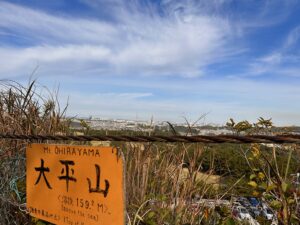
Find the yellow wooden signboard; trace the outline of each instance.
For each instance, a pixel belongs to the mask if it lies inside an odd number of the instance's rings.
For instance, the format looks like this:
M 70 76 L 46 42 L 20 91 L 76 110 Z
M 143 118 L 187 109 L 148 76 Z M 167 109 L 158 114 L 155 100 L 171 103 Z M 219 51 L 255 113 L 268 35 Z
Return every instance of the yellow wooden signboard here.
M 65 145 L 32 144 L 28 145 L 26 154 L 27 158 L 27 208 L 32 216 L 60 225 L 125 225 L 125 199 L 124 176 L 124 162 L 122 153 L 115 148 L 107 147 L 79 146 Z

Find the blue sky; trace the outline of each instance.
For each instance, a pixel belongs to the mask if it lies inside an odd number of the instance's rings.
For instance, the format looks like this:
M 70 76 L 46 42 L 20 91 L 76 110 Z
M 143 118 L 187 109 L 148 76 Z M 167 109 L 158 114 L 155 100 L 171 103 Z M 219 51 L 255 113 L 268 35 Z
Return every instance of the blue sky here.
M 272 118 L 276 125 L 300 125 L 300 13 L 300 1 L 294 0 L 281 1 L 277 0 L 204 0 L 54 0 L 50 1 L 30 0 L 0 1 L 0 79 L 10 79 L 26 83 L 34 70 L 33 78 L 41 84 L 53 89 L 59 86 L 60 100 L 63 105 L 69 98 L 68 115 L 87 116 L 91 115 L 103 118 L 151 119 L 184 122 L 183 116 L 193 122 L 202 115 L 208 113 L 203 123 L 224 124 L 230 117 L 240 120 L 246 119 L 253 122 L 259 117 Z

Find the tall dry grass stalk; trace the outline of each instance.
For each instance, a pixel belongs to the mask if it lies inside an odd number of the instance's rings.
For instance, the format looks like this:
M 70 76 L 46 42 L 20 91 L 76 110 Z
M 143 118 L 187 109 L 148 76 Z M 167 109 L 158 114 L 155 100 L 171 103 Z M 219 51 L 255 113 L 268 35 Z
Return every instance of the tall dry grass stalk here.
M 128 143 L 122 148 L 125 149 L 126 169 L 126 179 L 128 215 L 132 224 L 199 224 L 203 205 L 199 205 L 195 208 L 191 209 L 193 199 L 196 197 L 199 199 L 214 196 L 214 190 L 211 185 L 197 179 L 197 174 L 199 173 L 201 165 L 203 146 L 199 144 L 146 144 Z
M 68 130 L 68 122 L 64 118 L 66 107 L 60 108 L 57 94 L 52 94 L 45 88 L 38 87 L 35 81 L 29 82 L 28 86 L 24 86 L 19 83 L 12 81 L 2 80 L 0 83 L 0 133 L 36 135 L 39 134 L 47 134 L 66 133 Z M 8 140 L 0 140 L 0 224 L 30 224 L 31 220 L 25 210 L 26 195 L 25 174 L 25 147 L 26 141 Z

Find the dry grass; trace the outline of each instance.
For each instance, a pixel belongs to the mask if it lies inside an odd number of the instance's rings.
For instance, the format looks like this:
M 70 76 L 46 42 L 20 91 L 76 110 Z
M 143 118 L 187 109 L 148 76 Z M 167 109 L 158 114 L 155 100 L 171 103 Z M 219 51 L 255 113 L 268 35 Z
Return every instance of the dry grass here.
M 201 205 L 196 209 L 191 210 L 192 201 L 196 196 L 199 199 L 215 196 L 213 185 L 203 181 L 199 176 L 203 150 L 203 146 L 199 144 L 151 144 L 145 145 L 128 143 L 124 146 L 126 163 L 126 174 L 128 215 L 133 224 L 139 224 L 132 221 L 143 221 L 148 224 L 163 224 L 167 221 L 171 224 L 198 224 L 201 216 Z M 205 177 L 209 180 L 209 175 Z
M 27 87 L 12 81 L 0 81 L 0 133 L 19 134 L 47 134 L 66 133 L 68 130 L 68 124 L 64 117 L 66 108 L 60 109 L 57 99 L 57 95 L 51 95 L 47 89 L 38 87 L 34 81 L 30 82 Z M 26 198 L 25 189 L 25 141 L 7 140 L 0 140 L 0 224 L 30 224 L 32 219 L 26 214 L 25 207 Z M 39 94 L 37 90 L 41 91 Z

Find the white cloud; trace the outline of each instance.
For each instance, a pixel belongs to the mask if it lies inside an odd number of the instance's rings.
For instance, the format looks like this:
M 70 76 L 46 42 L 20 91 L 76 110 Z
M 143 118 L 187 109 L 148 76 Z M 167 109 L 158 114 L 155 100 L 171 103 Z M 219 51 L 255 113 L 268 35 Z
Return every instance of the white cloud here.
M 111 42 L 117 32 L 116 28 L 105 22 L 96 20 L 92 20 L 52 15 L 36 10 L 4 2 L 0 2 L 0 27 L 8 30 L 12 33 L 17 35 L 21 38 L 27 39 L 30 43 L 31 39 L 33 46 L 37 43 L 53 44 L 72 43 L 84 43 L 88 42 L 90 43 Z
M 299 67 L 300 59 L 300 53 L 299 49 L 300 45 L 299 38 L 300 40 L 300 26 L 296 26 L 287 34 L 285 39 L 281 45 L 275 50 L 270 53 L 258 58 L 249 63 L 249 68 L 245 75 L 252 75 L 259 76 L 267 74 L 271 74 L 281 76 L 300 77 L 300 65 Z
M 231 39 L 232 33 L 229 22 L 216 16 L 198 15 L 185 15 L 181 18 L 172 16 L 164 17 L 154 13 L 150 14 L 118 7 L 117 22 L 107 22 L 97 19 L 91 20 L 51 15 L 43 12 L 7 3 L 0 2 L 0 28 L 7 30 L 11 33 L 28 42 L 28 47 L 0 47 L 0 55 L 4 56 L 2 62 L 5 66 L 0 68 L 0 74 L 6 76 L 7 71 L 17 74 L 28 71 L 32 64 L 39 64 L 40 68 L 47 72 L 49 67 L 56 63 L 65 67 L 71 67 L 80 60 L 84 61 L 86 64 L 81 63 L 82 67 L 76 66 L 77 71 L 85 72 L 86 66 L 98 68 L 105 73 L 113 74 L 162 75 L 197 76 L 201 75 L 205 67 L 214 63 L 231 54 L 235 54 L 237 49 L 226 48 Z
M 300 26 L 298 26 L 292 30 L 288 35 L 284 45 L 285 50 L 286 49 L 292 47 L 299 41 L 300 35 Z
M 117 93 L 111 92 L 109 93 L 97 93 L 93 95 L 94 97 L 98 98 L 102 98 L 109 99 L 109 101 L 115 100 L 117 99 L 118 101 L 131 100 L 148 97 L 150 97 L 154 95 L 151 93 L 143 93 L 133 92 Z
M 42 71 L 68 71 L 71 73 L 77 70 L 82 70 L 89 67 L 91 64 L 95 64 L 100 62 L 103 63 L 106 61 L 110 54 L 110 50 L 104 47 L 99 46 L 81 45 L 65 45 L 61 46 L 45 46 L 29 47 L 20 49 L 16 48 L 0 48 L 0 58 L 2 59 L 0 63 L 1 67 L 0 72 L 4 77 L 9 75 L 10 76 L 19 75 L 22 71 L 27 73 L 31 72 L 34 67 L 40 66 Z
M 95 1 L 81 0 L 100 12 L 109 13 L 110 19 L 101 18 L 85 19 L 72 16 L 51 14 L 4 2 L 0 2 L 0 26 L 5 34 L 27 44 L 27 46 L 11 47 L 0 45 L 0 55 L 2 59 L 0 70 L 0 76 L 10 76 L 30 73 L 35 66 L 39 65 L 40 71 L 48 72 L 48 76 L 60 70 L 65 74 L 74 74 L 73 68 L 78 73 L 86 73 L 90 71 L 97 71 L 98 75 L 108 74 L 113 75 L 160 75 L 196 77 L 207 73 L 207 67 L 219 62 L 225 62 L 233 55 L 240 54 L 245 47 L 238 46 L 236 28 L 245 30 L 251 21 L 253 27 L 255 23 L 260 26 L 248 13 L 242 21 L 227 13 L 226 8 L 230 5 L 231 1 L 216 0 L 212 1 L 199 1 L 191 0 L 177 1 L 173 0 L 161 2 L 162 15 L 155 6 L 149 3 L 145 5 L 138 1 L 130 1 L 116 0 L 112 1 L 102 0 Z M 260 7 L 257 14 L 266 21 L 271 11 L 279 5 L 279 1 L 273 2 L 268 1 L 256 5 Z M 266 70 L 263 66 L 255 64 L 253 69 L 260 73 Z M 295 31 L 289 42 L 295 39 L 297 32 Z M 286 8 L 289 4 L 284 2 L 282 9 Z M 286 10 L 282 10 L 282 14 L 286 14 Z
M 263 57 L 259 60 L 262 62 L 264 62 L 270 64 L 277 64 L 281 62 L 282 60 L 282 54 L 281 54 L 277 52 Z

